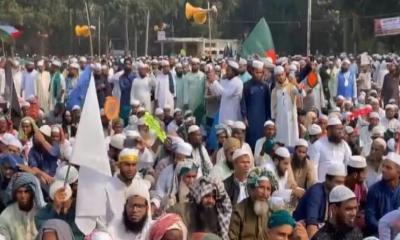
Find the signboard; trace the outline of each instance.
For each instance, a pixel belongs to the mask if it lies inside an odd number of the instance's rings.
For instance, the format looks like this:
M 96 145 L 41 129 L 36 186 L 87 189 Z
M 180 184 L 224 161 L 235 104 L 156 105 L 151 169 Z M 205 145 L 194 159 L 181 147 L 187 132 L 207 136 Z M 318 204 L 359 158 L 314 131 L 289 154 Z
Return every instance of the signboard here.
M 165 31 L 158 31 L 157 34 L 157 40 L 160 41 L 164 41 L 166 38 Z
M 400 17 L 392 17 L 394 18 L 375 19 L 374 22 L 374 29 L 375 35 L 376 37 L 383 36 L 395 35 L 400 34 Z

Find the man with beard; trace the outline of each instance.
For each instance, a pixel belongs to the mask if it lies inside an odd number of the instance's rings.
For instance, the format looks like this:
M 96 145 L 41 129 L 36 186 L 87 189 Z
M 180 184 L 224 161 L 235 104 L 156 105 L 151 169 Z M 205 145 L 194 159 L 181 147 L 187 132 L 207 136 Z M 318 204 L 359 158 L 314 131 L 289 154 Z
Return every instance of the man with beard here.
M 374 127 L 379 126 L 380 122 L 380 118 L 379 114 L 375 112 L 370 112 L 368 118 L 368 125 L 364 126 L 360 129 L 360 147 L 366 147 L 371 144 L 372 140 L 371 138 L 372 134 L 372 129 L 373 131 Z
M 249 172 L 247 180 L 247 189 L 250 196 L 235 206 L 231 219 L 229 229 L 229 240 L 251 240 L 255 239 L 260 240 L 264 240 L 268 239 L 264 228 L 269 220 L 267 216 L 269 212 L 268 201 L 272 193 L 277 189 L 278 185 L 277 181 L 272 173 L 262 168 L 255 168 Z
M 99 108 L 103 108 L 106 97 L 111 95 L 111 87 L 109 82 L 108 81 L 108 69 L 106 65 L 100 66 L 99 64 L 95 64 L 95 66 L 93 74 L 96 89 L 97 97 L 99 104 Z
M 178 203 L 184 203 L 189 201 L 188 197 L 189 189 L 197 178 L 198 174 L 198 166 L 190 160 L 185 160 L 177 163 L 173 178 L 173 183 L 172 188 L 166 199 L 166 201 L 164 209 L 167 209 Z
M 216 138 L 216 146 L 210 146 L 210 148 L 215 148 L 212 152 L 211 160 L 214 166 L 217 162 L 217 155 L 222 153 L 223 151 L 223 145 L 225 141 L 229 136 L 230 138 L 231 130 L 231 129 L 224 124 L 217 124 L 219 125 L 215 125 L 215 130 Z M 215 144 L 211 144 L 209 145 L 213 145 Z
M 36 96 L 37 94 L 36 89 L 38 72 L 34 69 L 34 63 L 30 61 L 26 64 L 26 70 L 23 74 L 22 76 L 21 91 L 21 96 L 25 99 L 26 99 L 31 96 Z
M 237 149 L 233 154 L 232 158 L 233 162 L 233 167 L 234 171 L 231 176 L 224 180 L 224 184 L 225 188 L 233 206 L 239 203 L 244 199 L 248 198 L 247 185 L 247 176 L 250 170 L 251 166 L 251 160 L 248 152 L 242 149 Z
M 255 163 L 256 166 L 260 166 L 264 164 L 271 159 L 271 158 L 273 151 L 273 147 L 275 143 L 275 135 L 276 131 L 275 124 L 273 121 L 269 120 L 264 123 L 264 137 L 261 138 L 257 140 L 254 153 Z
M 254 166 L 254 158 L 252 149 L 249 144 L 245 141 L 246 139 L 246 125 L 241 121 L 235 121 L 232 126 L 231 128 L 232 130 L 232 137 L 238 138 L 241 143 L 241 148 L 247 151 L 250 157 L 252 166 Z
M 188 228 L 189 238 L 190 239 L 192 233 L 197 232 L 207 232 L 214 233 L 222 237 L 223 240 L 231 239 L 228 234 L 229 223 L 232 211 L 232 207 L 228 196 L 224 188 L 223 183 L 215 179 L 203 176 L 195 181 L 190 188 L 189 197 L 189 203 L 180 203 L 169 209 L 168 211 L 180 215 L 183 221 Z
M 140 62 L 138 65 L 138 75 L 133 82 L 130 94 L 131 104 L 133 100 L 139 100 L 143 105 L 143 106 L 146 110 L 147 111 L 152 113 L 153 111 L 151 99 L 151 95 L 154 88 L 155 88 L 155 84 L 154 79 L 148 76 L 148 65 Z
M 120 116 L 124 121 L 126 123 L 128 122 L 129 114 L 131 110 L 131 105 L 130 107 L 131 101 L 130 96 L 132 85 L 132 83 L 136 76 L 134 72 L 132 70 L 132 61 L 129 57 L 124 60 L 124 70 L 114 75 L 114 81 L 113 96 L 115 96 L 119 99 L 120 103 Z
M 121 216 L 124 210 L 123 207 L 126 200 L 126 195 L 127 189 L 131 186 L 136 187 L 140 185 L 147 184 L 137 172 L 137 165 L 139 157 L 139 152 L 137 149 L 125 148 L 120 153 L 118 159 L 117 165 L 119 169 L 119 173 L 115 175 L 110 180 L 105 187 L 106 191 L 107 199 L 107 210 L 105 218 L 106 224 L 108 224 L 117 217 Z
M 189 109 L 193 111 L 193 114 L 196 119 L 196 122 L 201 123 L 204 115 L 204 107 L 205 85 L 205 74 L 201 71 L 199 69 L 200 60 L 197 58 L 191 58 L 191 72 L 187 73 L 183 78 L 184 90 L 183 92 L 184 110 L 188 110 Z
M 176 99 L 176 107 L 182 109 L 183 109 L 184 105 L 184 78 L 183 67 L 181 63 L 177 63 L 175 66 L 175 71 L 176 75 L 175 75 Z
M 167 132 L 170 133 L 176 133 L 183 122 L 183 118 L 182 111 L 180 108 L 177 108 L 174 110 L 173 119 L 168 125 L 167 128 Z
M 355 73 L 351 71 L 349 71 L 350 63 L 349 59 L 344 59 L 341 66 L 341 70 L 338 74 L 337 79 L 337 89 L 336 96 L 342 96 L 346 99 L 352 101 L 356 101 L 357 97 L 357 85 Z
M 328 167 L 331 163 L 340 163 L 345 164 L 349 159 L 351 155 L 351 150 L 347 143 L 343 139 L 344 134 L 343 132 L 344 128 L 339 118 L 335 117 L 330 117 L 328 120 L 327 132 L 327 136 L 321 137 L 317 142 L 316 140 L 315 145 L 312 150 L 309 154 L 310 158 L 314 162 L 318 177 L 317 181 L 322 183 L 325 179 L 326 171 Z
M 66 89 L 66 97 L 68 97 L 72 91 L 76 86 L 78 82 L 79 76 L 79 64 L 77 63 L 72 63 L 69 65 L 68 72 L 68 73 L 65 79 Z M 96 69 L 95 67 L 94 69 Z M 67 100 L 66 98 L 65 100 Z
M 225 141 L 222 148 L 217 152 L 216 163 L 211 171 L 210 176 L 214 178 L 219 179 L 223 181 L 230 176 L 233 172 L 233 161 L 232 157 L 235 150 L 242 148 L 241 147 L 240 141 L 237 139 L 232 137 L 228 137 Z
M 382 99 L 385 107 L 388 104 L 390 99 L 394 99 L 395 100 L 395 104 L 398 105 L 400 104 L 399 99 L 399 91 L 398 87 L 400 82 L 399 69 L 395 61 L 389 61 L 387 69 L 388 68 L 389 72 L 384 76 L 383 85 L 382 87 L 380 99 Z
M 346 171 L 345 166 L 340 163 L 333 163 L 326 169 L 326 178 L 324 182 L 315 184 L 309 188 L 299 202 L 296 209 L 293 213 L 293 217 L 298 221 L 304 221 L 306 226 L 307 232 L 310 238 L 317 232 L 319 228 L 328 218 L 328 199 L 329 193 L 335 186 L 339 185 L 343 185 L 345 181 Z
M 381 123 L 383 127 L 388 130 L 392 130 L 395 133 L 400 126 L 400 122 L 399 120 L 395 118 L 396 108 L 396 106 L 392 104 L 387 104 L 385 107 L 385 117 L 382 118 Z
M 34 222 L 34 217 L 38 210 L 44 206 L 45 204 L 38 179 L 33 175 L 29 173 L 18 173 L 13 175 L 9 185 L 8 199 L 13 202 L 0 214 L 0 236 L 2 236 L 6 239 L 21 240 L 34 240 L 38 232 Z
M 377 138 L 372 142 L 370 153 L 366 160 L 367 160 L 367 173 L 366 184 L 368 188 L 372 186 L 372 185 L 380 180 L 382 176 L 381 171 L 381 166 L 386 150 L 387 145 L 384 139 L 382 138 Z
M 327 223 L 310 239 L 315 240 L 359 240 L 363 239 L 363 235 L 355 226 L 355 221 L 357 210 L 357 203 L 355 194 L 350 189 L 342 185 L 340 185 L 333 188 L 329 195 L 329 205 L 331 212 L 331 217 Z
M 242 82 L 245 83 L 250 80 L 251 80 L 252 76 L 250 74 L 247 70 L 248 64 L 246 59 L 240 58 L 239 61 L 239 76 Z
M 62 103 L 62 102 L 66 87 L 65 80 L 64 76 L 60 73 L 61 67 L 61 62 L 58 60 L 53 60 L 51 67 L 52 69 L 52 76 L 50 86 L 50 109 L 54 109 L 57 103 Z
M 162 68 L 162 72 L 158 73 L 156 77 L 156 85 L 154 97 L 155 97 L 155 107 L 158 107 L 163 109 L 168 105 L 170 106 L 170 110 L 174 108 L 174 101 L 175 89 L 173 77 L 171 71 L 169 62 L 166 60 L 162 60 L 161 63 Z M 164 112 L 165 114 L 165 109 Z
M 400 205 L 400 155 L 393 152 L 390 152 L 384 159 L 382 163 L 382 179 L 370 187 L 367 196 L 367 200 L 365 210 L 365 216 L 367 233 L 371 235 L 376 235 L 378 230 L 378 225 L 379 219 L 387 213 L 393 210 L 398 208 Z
M 188 130 L 189 138 L 189 143 L 192 145 L 193 149 L 192 155 L 193 159 L 194 162 L 199 166 L 201 175 L 208 176 L 213 166 L 210 158 L 206 149 L 203 144 L 202 135 L 200 127 L 196 125 L 191 125 Z
M 50 74 L 45 68 L 44 60 L 41 60 L 37 62 L 38 72 L 37 77 L 38 75 L 36 87 L 36 92 L 38 99 L 38 101 L 40 108 L 44 110 L 44 112 L 48 112 L 50 110 L 49 107 L 49 89 L 51 78 Z
M 304 227 L 300 223 L 296 223 L 295 221 L 289 212 L 285 210 L 277 210 L 272 213 L 268 221 L 266 228 L 267 235 L 269 240 L 286 240 L 290 239 L 305 240 L 309 240 L 308 236 Z
M 124 239 L 147 240 L 150 229 L 152 225 L 151 213 L 150 196 L 148 188 L 146 184 L 141 184 L 136 186 L 130 185 L 126 190 L 126 200 L 122 203 L 123 211 L 119 216 L 110 223 L 108 227 L 108 231 L 114 239 Z
M 294 153 L 292 159 L 291 166 L 293 173 L 294 179 L 296 179 L 297 184 L 299 188 L 307 189 L 311 187 L 316 181 L 315 165 L 308 159 L 307 155 L 308 145 L 307 141 L 303 139 L 299 139 L 295 146 Z

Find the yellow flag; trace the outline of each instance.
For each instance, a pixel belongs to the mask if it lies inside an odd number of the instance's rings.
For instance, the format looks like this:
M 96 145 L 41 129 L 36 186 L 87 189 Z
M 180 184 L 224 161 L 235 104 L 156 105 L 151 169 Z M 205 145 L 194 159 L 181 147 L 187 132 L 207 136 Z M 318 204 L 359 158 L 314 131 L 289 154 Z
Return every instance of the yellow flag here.
M 154 116 L 147 112 L 146 112 L 143 118 L 145 123 L 149 128 L 151 130 L 155 132 L 157 136 L 161 141 L 162 142 L 164 142 L 167 137 L 166 133 L 165 132 L 161 127 L 160 124 L 157 119 L 154 118 Z

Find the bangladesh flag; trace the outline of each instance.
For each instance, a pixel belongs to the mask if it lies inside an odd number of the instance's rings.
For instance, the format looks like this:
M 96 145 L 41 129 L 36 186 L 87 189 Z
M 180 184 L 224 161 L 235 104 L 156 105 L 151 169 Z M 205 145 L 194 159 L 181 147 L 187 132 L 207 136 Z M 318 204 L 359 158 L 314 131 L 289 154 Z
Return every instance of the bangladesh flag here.
M 276 55 L 273 41 L 271 33 L 268 25 L 265 19 L 261 18 L 260 20 L 249 35 L 242 45 L 242 49 L 241 56 L 246 58 L 250 55 L 257 54 L 263 57 L 270 57 L 274 64 L 276 59 Z

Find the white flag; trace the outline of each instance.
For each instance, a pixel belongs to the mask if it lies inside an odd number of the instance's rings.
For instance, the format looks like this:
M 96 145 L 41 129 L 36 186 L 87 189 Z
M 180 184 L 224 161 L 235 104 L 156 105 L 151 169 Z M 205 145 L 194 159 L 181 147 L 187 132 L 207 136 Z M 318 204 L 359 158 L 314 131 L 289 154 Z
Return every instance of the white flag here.
M 89 84 L 76 136 L 71 162 L 72 163 L 80 166 L 79 173 L 76 207 L 76 215 L 75 222 L 80 230 L 86 235 L 90 234 L 94 229 L 96 225 L 96 218 L 106 215 L 106 199 L 105 186 L 111 177 L 111 173 L 104 134 L 100 117 L 100 112 L 93 78 L 91 78 Z

